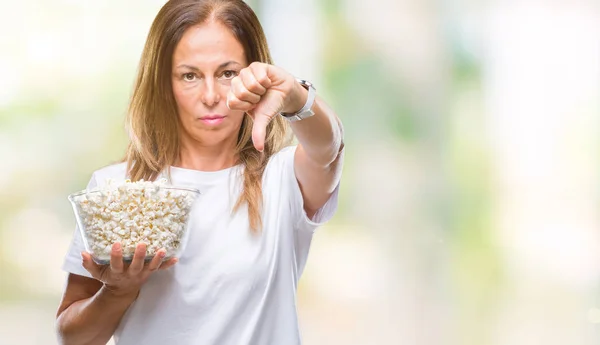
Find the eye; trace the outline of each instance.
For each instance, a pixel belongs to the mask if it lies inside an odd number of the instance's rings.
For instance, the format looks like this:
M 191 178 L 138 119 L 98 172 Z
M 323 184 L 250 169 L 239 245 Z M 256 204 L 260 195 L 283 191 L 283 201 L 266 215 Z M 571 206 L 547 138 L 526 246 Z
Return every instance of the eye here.
M 182 75 L 183 80 L 188 81 L 194 81 L 196 79 L 196 75 L 193 73 L 186 73 Z
M 233 70 L 227 70 L 223 72 L 222 75 L 225 79 L 232 79 L 238 75 L 238 72 Z

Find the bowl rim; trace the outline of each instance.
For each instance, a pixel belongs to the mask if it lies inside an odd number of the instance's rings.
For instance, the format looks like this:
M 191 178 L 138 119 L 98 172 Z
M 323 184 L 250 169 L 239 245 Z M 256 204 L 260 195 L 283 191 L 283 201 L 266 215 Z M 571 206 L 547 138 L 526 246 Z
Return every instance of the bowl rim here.
M 201 195 L 202 193 L 196 188 L 186 187 L 172 186 L 166 185 L 168 186 L 158 186 L 159 189 L 165 189 L 180 190 L 192 192 L 198 194 L 196 195 Z M 73 198 L 86 194 L 101 193 L 102 191 L 97 189 L 93 189 L 89 190 L 85 189 L 78 192 L 73 193 L 68 196 L 69 201 L 73 201 Z

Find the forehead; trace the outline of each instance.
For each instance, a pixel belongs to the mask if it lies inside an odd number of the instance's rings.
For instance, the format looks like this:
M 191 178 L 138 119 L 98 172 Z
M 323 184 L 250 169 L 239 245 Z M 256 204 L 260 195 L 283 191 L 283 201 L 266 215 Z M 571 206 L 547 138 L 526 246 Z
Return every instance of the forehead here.
M 216 21 L 212 21 L 202 24 L 193 26 L 187 29 L 178 43 L 174 51 L 173 58 L 173 65 L 184 64 L 194 65 L 200 68 L 212 68 L 219 65 L 225 61 L 233 60 L 243 65 L 247 65 L 243 47 L 234 36 L 229 28 Z

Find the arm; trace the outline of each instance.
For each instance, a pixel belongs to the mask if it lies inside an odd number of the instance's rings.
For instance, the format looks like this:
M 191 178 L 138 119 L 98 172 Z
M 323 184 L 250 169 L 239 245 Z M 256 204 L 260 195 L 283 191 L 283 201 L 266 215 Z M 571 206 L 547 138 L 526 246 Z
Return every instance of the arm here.
M 145 264 L 146 247 L 145 243 L 138 243 L 131 264 L 126 265 L 123 261 L 121 243 L 115 243 L 112 247 L 110 264 L 100 266 L 93 261 L 91 255 L 86 252 L 82 252 L 83 266 L 91 275 L 94 279 L 73 274 L 69 275 L 65 291 L 57 313 L 56 327 L 60 344 L 67 345 L 105 345 L 109 340 L 118 326 L 124 314 L 137 297 L 142 286 L 152 274 L 158 270 L 168 269 L 176 263 L 178 259 L 174 258 L 162 263 L 167 251 L 163 248 L 159 250 L 150 263 Z
M 104 345 L 110 340 L 123 315 L 136 298 L 137 294 L 119 296 L 104 287 L 102 283 L 97 280 L 69 273 L 67 284 L 57 315 L 56 325 L 60 344 L 95 345 Z
M 327 202 L 340 180 L 343 157 L 343 129 L 340 121 L 332 109 L 327 106 L 318 96 L 312 108 L 316 115 L 292 124 L 292 129 L 299 141 L 294 158 L 294 169 L 302 193 L 305 211 L 310 218 Z M 242 70 L 231 82 L 231 89 L 227 96 L 227 104 L 230 109 L 246 111 L 254 119 L 252 139 L 257 150 L 263 151 L 267 125 L 271 120 L 281 112 L 294 113 L 303 107 L 308 97 L 308 91 L 298 83 L 292 75 L 276 66 L 255 62 Z
M 312 108 L 315 115 L 300 121 L 292 122 L 291 127 L 299 142 L 294 159 L 294 170 L 303 196 L 304 208 L 309 218 L 313 217 L 317 210 L 321 208 L 327 201 L 340 181 L 343 163 L 343 128 L 341 122 L 333 110 L 321 99 L 317 97 Z M 298 83 L 296 83 L 296 91 L 290 97 L 289 112 L 296 112 L 305 105 L 308 91 Z

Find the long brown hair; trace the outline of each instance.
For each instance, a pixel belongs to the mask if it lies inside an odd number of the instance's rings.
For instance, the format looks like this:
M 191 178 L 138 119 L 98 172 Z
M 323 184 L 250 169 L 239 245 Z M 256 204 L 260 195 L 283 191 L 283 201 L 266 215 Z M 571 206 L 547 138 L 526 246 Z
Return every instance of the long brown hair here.
M 249 64 L 253 62 L 272 63 L 265 35 L 257 17 L 250 7 L 243 0 L 170 0 L 162 7 L 151 26 L 141 58 L 137 78 L 128 110 L 126 124 L 130 140 L 125 159 L 131 180 L 154 180 L 166 169 L 168 175 L 170 166 L 174 164 L 179 156 L 179 140 L 177 108 L 173 93 L 171 80 L 172 58 L 174 50 L 186 30 L 190 27 L 212 20 L 216 20 L 227 26 L 242 45 Z M 242 192 L 233 210 L 235 213 L 243 204 L 247 204 L 251 230 L 257 232 L 262 226 L 261 214 L 262 196 L 262 176 L 269 158 L 290 143 L 289 126 L 285 120 L 276 116 L 268 126 L 264 150 L 262 154 L 255 149 L 251 139 L 252 119 L 245 113 L 238 137 L 236 148 L 239 161 L 244 167 Z

